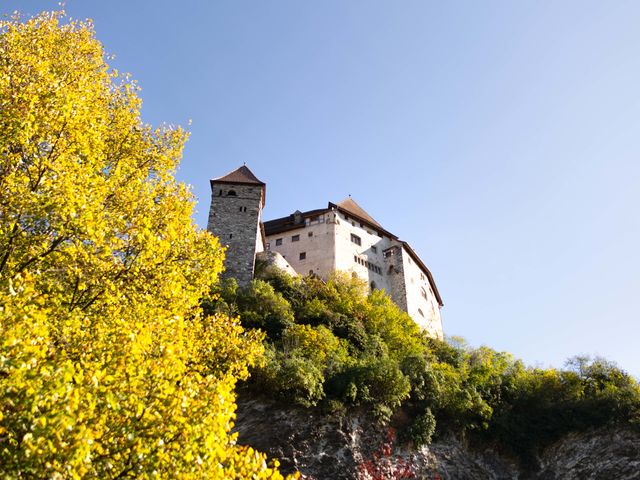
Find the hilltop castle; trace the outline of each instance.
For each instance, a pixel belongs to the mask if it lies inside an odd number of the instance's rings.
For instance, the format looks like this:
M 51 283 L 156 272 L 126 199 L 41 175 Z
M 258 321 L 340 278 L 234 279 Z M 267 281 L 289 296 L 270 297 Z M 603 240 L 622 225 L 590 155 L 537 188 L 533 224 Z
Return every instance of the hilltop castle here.
M 434 337 L 443 338 L 440 310 L 443 304 L 432 274 L 408 243 L 386 230 L 351 198 L 335 204 L 330 202 L 327 207 L 305 212 L 296 211 L 291 215 L 266 222 L 262 222 L 262 210 L 265 204 L 266 184 L 258 179 L 245 165 L 223 176 L 211 180 L 212 197 L 207 229 L 218 237 L 221 243 L 227 246 L 225 276 L 235 278 L 239 285 L 246 285 L 253 279 L 256 255 L 264 255 L 294 274 L 315 274 L 322 278 L 337 270 L 349 272 L 367 281 L 371 289 L 384 289 L 396 304 L 408 313 L 416 323 Z

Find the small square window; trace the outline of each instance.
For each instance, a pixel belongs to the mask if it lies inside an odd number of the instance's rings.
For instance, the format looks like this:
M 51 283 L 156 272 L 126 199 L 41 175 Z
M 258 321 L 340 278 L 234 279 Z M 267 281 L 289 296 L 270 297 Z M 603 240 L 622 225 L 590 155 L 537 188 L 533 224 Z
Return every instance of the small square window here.
M 298 235 L 293 235 L 291 238 L 292 243 L 293 242 L 296 242 L 300 240 L 300 236 Z
M 299 260 L 305 260 L 306 258 L 306 252 L 301 252 L 299 255 Z
M 277 238 L 279 239 L 276 239 L 275 245 L 278 246 L 282 245 L 282 243 L 283 239 L 281 238 Z
M 377 254 L 377 247 L 375 246 L 371 246 L 371 248 L 372 252 Z
M 358 236 L 354 234 L 351 234 L 351 241 L 356 244 L 359 245 L 361 245 L 361 238 Z

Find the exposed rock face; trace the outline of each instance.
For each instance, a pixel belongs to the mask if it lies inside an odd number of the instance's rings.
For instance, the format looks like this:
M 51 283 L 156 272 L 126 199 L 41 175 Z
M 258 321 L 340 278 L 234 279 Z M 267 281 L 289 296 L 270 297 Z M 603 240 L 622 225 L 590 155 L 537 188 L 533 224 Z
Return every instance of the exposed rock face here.
M 536 472 L 523 472 L 516 463 L 501 456 L 492 450 L 481 451 L 473 450 L 454 438 L 438 441 L 418 450 L 395 446 L 389 458 L 392 467 L 403 462 L 412 466 L 414 478 L 452 480 L 541 480 L 604 479 L 627 480 L 640 479 L 640 433 L 636 431 L 609 429 L 569 435 L 544 451 L 539 459 L 540 469 Z M 289 408 L 281 404 L 260 400 L 241 398 L 238 403 L 237 428 L 239 432 L 239 443 L 253 446 L 279 459 L 285 472 L 299 471 L 308 479 L 363 479 L 368 478 L 360 466 L 375 455 L 387 436 L 388 429 L 376 423 L 373 419 L 362 413 L 354 413 L 342 416 L 328 416 L 311 409 Z
M 612 479 L 621 480 L 640 479 L 640 435 L 636 432 L 625 430 L 608 430 L 591 432 L 587 434 L 575 434 L 569 435 L 545 451 L 541 459 L 541 470 L 535 478 L 545 480 Z

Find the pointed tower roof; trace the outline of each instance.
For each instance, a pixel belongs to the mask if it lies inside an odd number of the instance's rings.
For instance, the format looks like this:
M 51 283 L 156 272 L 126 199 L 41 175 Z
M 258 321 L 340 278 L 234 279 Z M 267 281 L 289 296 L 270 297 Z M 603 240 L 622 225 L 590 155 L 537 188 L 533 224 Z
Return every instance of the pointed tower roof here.
M 363 209 L 350 197 L 343 200 L 337 204 L 338 207 L 348 212 L 372 225 L 384 230 L 384 228 Z
M 235 170 L 226 174 L 222 176 L 211 180 L 211 182 L 222 183 L 248 184 L 255 185 L 265 186 L 266 184 L 258 179 L 245 164 Z

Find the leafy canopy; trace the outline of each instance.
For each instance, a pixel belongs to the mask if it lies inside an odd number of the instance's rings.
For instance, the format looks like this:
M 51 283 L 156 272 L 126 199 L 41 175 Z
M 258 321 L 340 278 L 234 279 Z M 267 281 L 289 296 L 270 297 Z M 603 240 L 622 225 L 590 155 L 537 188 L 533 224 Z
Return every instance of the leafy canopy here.
M 109 67 L 90 23 L 69 21 L 60 13 L 43 14 L 25 21 L 15 18 L 0 24 L 0 461 L 3 477 L 68 478 L 93 477 L 282 478 L 274 467 L 266 467 L 264 455 L 235 444 L 235 435 L 231 433 L 235 407 L 234 385 L 262 355 L 261 333 L 245 331 L 237 321 L 221 314 L 205 318 L 198 307 L 201 296 L 222 269 L 223 252 L 215 238 L 196 229 L 191 220 L 193 199 L 187 188 L 173 177 L 187 136 L 181 128 L 153 128 L 141 122 L 138 86 Z
M 240 289 L 232 282 L 218 286 L 218 299 L 205 305 L 211 311 L 238 312 L 244 326 L 265 330 L 266 362 L 254 368 L 247 388 L 307 407 L 319 406 L 329 411 L 338 411 L 354 407 L 368 409 L 380 419 L 394 423 L 401 435 L 419 445 L 429 443 L 433 436 L 452 431 L 469 438 L 501 445 L 528 464 L 537 450 L 567 433 L 605 425 L 640 427 L 640 387 L 635 379 L 605 360 L 578 358 L 571 361 L 567 370 L 529 368 L 506 352 L 499 352 L 487 347 L 471 348 L 460 338 L 451 338 L 444 342 L 426 337 L 406 313 L 401 311 L 382 291 L 369 292 L 365 283 L 350 276 L 337 273 L 325 281 L 313 276 L 294 278 L 272 266 L 259 266 L 260 278 L 245 289 Z

